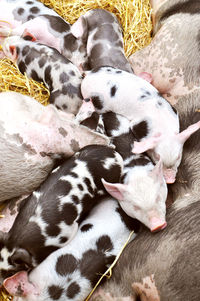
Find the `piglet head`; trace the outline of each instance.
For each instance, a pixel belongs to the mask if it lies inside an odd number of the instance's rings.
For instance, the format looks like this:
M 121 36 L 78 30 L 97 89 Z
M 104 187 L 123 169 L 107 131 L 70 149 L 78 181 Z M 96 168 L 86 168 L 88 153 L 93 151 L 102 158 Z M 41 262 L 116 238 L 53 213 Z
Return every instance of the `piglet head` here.
M 114 183 L 116 184 L 109 183 L 102 179 L 103 184 L 108 193 L 118 200 L 123 210 L 130 216 L 137 219 L 144 224 L 153 232 L 160 230 L 165 228 L 167 224 L 165 219 L 166 209 L 167 188 L 166 183 L 163 176 L 163 171 L 161 159 L 150 172 L 149 170 L 145 173 L 131 175 L 127 178 L 125 178 L 125 184 L 119 183 Z
M 152 137 L 145 139 L 140 142 L 135 142 L 132 151 L 138 154 L 147 151 L 152 160 L 156 163 L 161 159 L 163 163 L 163 171 L 166 183 L 170 184 L 175 182 L 177 170 L 180 164 L 182 156 L 183 146 L 186 140 L 194 133 L 200 128 L 200 121 L 193 124 L 183 131 L 179 133 L 175 133 L 174 135 L 164 137 L 164 136 L 158 133 L 158 134 Z
M 18 36 L 12 36 L 7 38 L 6 38 L 2 46 L 3 51 L 6 57 L 7 57 L 13 61 L 14 62 L 16 61 L 18 57 L 16 44 L 22 39 Z
M 28 275 L 26 271 L 21 271 L 10 277 L 4 280 L 3 285 L 10 295 L 15 296 L 21 297 L 23 300 L 37 300 L 38 295 L 38 291 L 37 290 L 31 282 L 29 282 Z M 30 296 L 31 294 L 31 299 L 29 298 Z

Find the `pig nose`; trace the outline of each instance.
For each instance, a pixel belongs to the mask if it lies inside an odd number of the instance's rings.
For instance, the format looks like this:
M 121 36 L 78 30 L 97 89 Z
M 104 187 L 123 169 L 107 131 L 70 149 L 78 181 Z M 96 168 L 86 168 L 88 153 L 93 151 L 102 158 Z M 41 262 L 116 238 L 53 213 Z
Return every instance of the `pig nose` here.
M 150 228 L 151 232 L 154 232 L 159 231 L 163 229 L 167 226 L 167 224 L 165 220 L 159 218 L 153 217 L 151 220 L 150 224 Z
M 164 229 L 167 225 L 167 224 L 165 221 L 164 223 L 155 227 L 151 228 L 151 232 L 157 232 Z

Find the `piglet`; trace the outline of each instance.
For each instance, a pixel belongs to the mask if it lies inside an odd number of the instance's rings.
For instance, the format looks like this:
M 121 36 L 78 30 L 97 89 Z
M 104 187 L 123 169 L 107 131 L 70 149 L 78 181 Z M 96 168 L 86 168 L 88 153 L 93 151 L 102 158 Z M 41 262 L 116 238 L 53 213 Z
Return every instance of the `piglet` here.
M 55 48 L 63 55 L 67 58 L 74 64 L 79 67 L 85 64 L 87 60 L 86 49 L 81 39 L 77 39 L 71 32 L 71 25 L 52 9 L 49 8 L 39 1 L 33 0 L 29 1 L 25 0 L 14 0 L 16 1 L 0 0 L 1 7 L 0 18 L 0 36 L 21 35 L 25 33 L 35 37 L 38 42 Z
M 126 58 L 124 51 L 123 45 L 123 41 L 122 28 L 118 21 L 116 16 L 110 12 L 103 9 L 92 9 L 83 15 L 72 25 L 71 30 L 74 36 L 86 43 L 87 54 L 88 58 L 88 68 L 91 69 L 98 67 L 105 66 L 110 66 L 118 68 L 132 73 L 133 71 L 130 64 Z
M 162 163 L 160 160 L 155 166 L 147 155 L 148 154 L 133 154 L 132 149 L 136 140 L 134 135 L 130 127 L 130 122 L 125 116 L 111 112 L 101 114 L 103 121 L 105 132 L 110 138 L 112 143 L 115 147 L 115 150 L 123 157 L 124 167 L 122 175 L 121 183 L 110 183 L 103 180 L 104 188 L 114 197 L 119 200 L 119 202 L 124 211 L 130 216 L 135 218 L 144 224 L 153 232 L 164 229 L 167 224 L 165 219 L 166 211 L 167 186 L 163 175 Z
M 86 102 L 84 102 L 76 117 L 78 122 L 90 116 L 95 109 L 99 113 L 111 111 L 124 115 L 130 120 L 132 129 L 138 141 L 134 145 L 133 152 L 138 154 L 147 151 L 151 158 L 156 163 L 161 159 L 163 166 L 163 170 L 167 183 L 173 183 L 175 180 L 177 169 L 181 161 L 183 145 L 188 138 L 196 131 L 200 128 L 200 121 L 190 126 L 179 134 L 179 119 L 175 109 L 161 96 L 157 89 L 144 79 L 133 74 L 111 67 L 103 67 L 94 69 L 86 75 L 81 84 L 81 91 L 84 98 L 88 101 L 86 110 L 84 107 Z M 87 109 L 90 102 L 90 110 Z
M 14 92 L 2 92 L 0 95 L 0 154 L 0 202 L 29 193 L 36 189 L 45 179 L 53 167 L 57 158 L 69 157 L 86 145 L 93 144 L 109 144 L 109 139 L 105 136 L 98 134 L 84 126 L 77 125 L 74 120 L 74 115 L 57 110 L 53 105 L 44 106 L 31 97 Z
M 3 279 L 14 273 L 27 267 L 34 267 L 46 258 L 50 253 L 63 246 L 71 240 L 77 232 L 78 224 L 80 221 L 97 202 L 99 197 L 106 193 L 101 182 L 102 176 L 109 182 L 114 182 L 119 181 L 122 171 L 123 165 L 123 161 L 120 155 L 110 147 L 98 145 L 91 145 L 86 147 L 52 171 L 52 172 L 43 184 L 26 199 L 21 204 L 19 212 L 11 229 L 8 234 L 2 233 L 1 237 L 0 264 L 0 272 Z
M 68 245 L 54 252 L 29 274 L 24 271 L 19 272 L 13 276 L 4 281 L 4 286 L 9 293 L 15 296 L 13 300 L 40 301 L 50 300 L 69 301 L 83 301 L 90 292 L 100 277 L 106 270 L 114 260 L 117 255 L 127 240 L 132 229 L 137 233 L 139 229 L 137 222 L 125 215 L 116 201 L 110 198 L 106 198 L 92 210 L 88 217 L 81 223 L 76 236 Z M 132 239 L 137 235 L 133 234 Z
M 80 86 L 82 77 L 77 67 L 64 57 L 55 49 L 43 45 L 38 43 L 33 43 L 30 41 L 26 41 L 18 36 L 14 36 L 6 39 L 3 45 L 3 50 L 6 56 L 18 65 L 20 71 L 35 80 L 44 82 L 50 92 L 50 103 L 55 104 L 57 108 L 58 108 L 71 113 L 76 114 L 81 104 L 81 98 Z

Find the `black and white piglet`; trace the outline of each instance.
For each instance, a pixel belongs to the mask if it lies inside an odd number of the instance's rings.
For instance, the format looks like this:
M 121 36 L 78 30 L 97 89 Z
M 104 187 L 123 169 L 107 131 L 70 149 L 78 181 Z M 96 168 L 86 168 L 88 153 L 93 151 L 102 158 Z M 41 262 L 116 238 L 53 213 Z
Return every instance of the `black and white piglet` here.
M 71 63 L 68 59 L 63 56 L 55 49 L 35 42 L 27 41 L 17 35 L 6 39 L 3 45 L 3 50 L 6 56 L 16 63 L 22 73 L 26 72 L 27 76 L 37 81 L 43 81 L 50 92 L 50 103 L 54 104 L 58 108 L 64 111 L 76 114 L 81 104 L 82 96 L 81 97 L 80 86 L 82 77 L 77 67 Z
M 15 295 L 14 300 L 39 301 L 51 300 L 68 301 L 83 301 L 90 292 L 100 277 L 106 270 L 114 260 L 117 255 L 127 240 L 132 229 L 137 233 L 139 229 L 139 225 L 136 220 L 130 218 L 124 213 L 116 201 L 110 198 L 106 198 L 92 210 L 88 217 L 82 222 L 75 238 L 66 246 L 54 252 L 28 275 L 26 271 L 22 271 L 4 281 L 4 285 L 10 294 Z M 136 236 L 134 233 L 132 239 Z
M 85 45 L 81 39 L 77 39 L 71 32 L 71 24 L 70 24 L 52 9 L 46 6 L 42 2 L 35 0 L 28 1 L 26 0 L 16 0 L 12 1 L 6 0 L 1 0 L 0 25 L 0 37 L 6 37 L 12 35 L 18 35 L 27 34 L 35 37 L 38 42 L 55 48 L 63 55 L 78 67 L 84 65 L 87 60 L 86 49 Z
M 81 86 L 81 92 L 84 99 L 93 99 L 90 107 L 90 112 L 88 112 L 88 102 L 86 110 L 84 108 L 85 102 L 82 106 L 77 116 L 77 120 L 83 120 L 85 115 L 87 118 L 92 112 L 92 104 L 93 102 L 93 111 L 95 110 L 99 113 L 104 113 L 110 111 L 121 114 L 129 119 L 133 130 L 138 140 L 134 145 L 133 152 L 139 154 L 146 151 L 153 161 L 157 162 L 161 159 L 163 166 L 164 175 L 167 183 L 172 183 L 175 181 L 177 169 L 181 161 L 182 155 L 183 145 L 188 138 L 196 131 L 200 128 L 200 121 L 190 126 L 182 132 L 179 132 L 179 119 L 176 111 L 161 95 L 158 90 L 147 81 L 140 77 L 125 71 L 111 67 L 101 67 L 88 72 L 82 81 Z
M 72 33 L 79 39 L 85 41 L 86 45 L 88 61 L 88 68 L 91 69 L 98 67 L 105 66 L 110 66 L 114 67 L 133 73 L 133 71 L 130 64 L 126 58 L 124 51 L 123 42 L 122 28 L 116 16 L 110 12 L 103 9 L 93 9 L 80 16 L 79 19 L 72 25 L 71 29 Z
M 62 165 L 53 170 L 44 183 L 25 200 L 21 204 L 19 212 L 12 227 L 8 233 L 1 233 L 0 246 L 0 274 L 3 279 L 11 275 L 20 270 L 34 267 L 42 261 L 52 252 L 68 243 L 75 235 L 78 228 L 78 224 L 89 210 L 96 205 L 100 197 L 106 193 L 100 178 L 113 183 L 119 180 L 122 173 L 123 161 L 120 155 L 112 148 L 100 145 L 89 145 L 64 162 Z
M 146 225 L 152 232 L 164 229 L 167 224 L 165 219 L 166 211 L 167 186 L 163 176 L 162 163 L 159 161 L 155 166 L 147 154 L 133 154 L 132 149 L 136 140 L 130 126 L 130 122 L 125 116 L 111 112 L 100 114 L 100 116 L 104 125 L 105 134 L 110 138 L 115 147 L 115 150 L 123 157 L 124 165 L 123 174 L 120 183 L 109 183 L 104 180 L 103 183 L 107 191 L 114 197 L 119 200 L 121 206 L 126 213 Z

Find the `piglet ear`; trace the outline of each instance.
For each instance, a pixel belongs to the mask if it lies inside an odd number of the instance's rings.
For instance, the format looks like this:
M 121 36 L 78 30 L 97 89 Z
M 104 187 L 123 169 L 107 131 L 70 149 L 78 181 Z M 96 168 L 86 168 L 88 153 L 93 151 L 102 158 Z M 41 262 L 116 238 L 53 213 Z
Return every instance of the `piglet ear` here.
M 198 130 L 199 130 L 200 126 L 200 121 L 197 122 L 191 125 L 186 129 L 185 130 L 178 134 L 177 133 L 178 138 L 180 141 L 181 142 L 184 144 L 187 139 L 194 133 Z
M 134 144 L 132 151 L 134 153 L 139 154 L 147 151 L 156 147 L 156 146 L 160 140 L 161 138 L 161 133 L 158 133 L 153 136 L 149 138 L 144 139 L 144 140 L 139 142 L 135 141 Z
M 124 193 L 126 189 L 125 184 L 115 183 L 114 184 L 112 183 L 107 182 L 102 178 L 101 180 L 106 190 L 109 194 L 115 198 L 120 201 L 123 201 L 124 197 Z
M 80 16 L 76 22 L 71 26 L 71 33 L 77 38 L 86 39 L 88 34 L 88 27 L 87 22 L 84 16 Z
M 155 180 L 161 182 L 163 181 L 163 164 L 160 158 L 159 160 L 151 172 L 150 171 L 151 175 L 155 178 L 153 179 L 157 179 Z
M 153 81 L 152 74 L 146 72 L 142 72 L 137 75 L 142 78 L 143 79 L 144 79 L 150 83 Z
M 9 294 L 13 295 L 14 296 L 18 296 L 23 297 L 27 296 L 30 292 L 34 292 L 35 291 L 35 287 L 29 282 L 27 272 L 23 271 L 20 271 L 14 275 L 4 280 L 3 285 Z
M 16 46 L 12 45 L 10 45 L 9 48 L 9 50 L 12 56 L 12 59 L 15 60 L 17 59 L 17 53 Z

